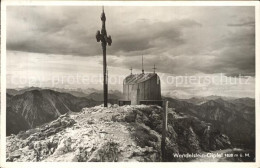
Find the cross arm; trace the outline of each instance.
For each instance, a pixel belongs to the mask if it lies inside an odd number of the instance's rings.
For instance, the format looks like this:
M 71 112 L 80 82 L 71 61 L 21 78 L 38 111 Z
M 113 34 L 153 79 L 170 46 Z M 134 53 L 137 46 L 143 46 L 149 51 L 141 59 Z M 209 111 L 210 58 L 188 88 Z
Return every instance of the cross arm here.
M 111 46 L 112 42 L 112 39 L 110 35 L 109 35 L 106 40 L 109 46 Z
M 96 34 L 96 39 L 98 43 L 101 39 L 101 34 L 99 30 L 98 30 Z

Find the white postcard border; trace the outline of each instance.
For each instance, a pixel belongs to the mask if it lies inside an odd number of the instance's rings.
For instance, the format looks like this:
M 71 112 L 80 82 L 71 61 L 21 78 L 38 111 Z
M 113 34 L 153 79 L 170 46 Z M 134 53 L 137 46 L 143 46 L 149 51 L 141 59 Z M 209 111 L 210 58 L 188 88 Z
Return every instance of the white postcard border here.
M 92 167 L 100 168 L 107 167 L 111 168 L 118 167 L 122 168 L 139 167 L 155 168 L 162 167 L 180 167 L 184 168 L 189 167 L 200 167 L 198 168 L 207 167 L 229 167 L 246 168 L 244 167 L 260 168 L 260 145 L 258 142 L 260 142 L 259 136 L 260 128 L 259 118 L 260 116 L 259 110 L 260 100 L 260 66 L 260 60 L 259 50 L 260 46 L 259 33 L 260 26 L 259 28 L 260 15 L 259 8 L 260 3 L 256 1 L 149 1 L 151 2 L 145 1 L 34 1 L 30 0 L 16 1 L 9 1 L 5 0 L 1 2 L 1 73 L 1 143 L 0 147 L 1 151 L 0 160 L 1 160 L 0 167 L 9 168 L 28 168 L 32 167 L 33 168 L 37 167 L 41 168 L 52 167 L 60 167 L 64 168 L 79 167 Z M 255 29 L 256 33 L 255 36 L 256 40 L 255 44 L 256 50 L 256 75 L 255 98 L 256 103 L 255 108 L 256 118 L 256 162 L 252 163 L 238 162 L 240 163 L 229 162 L 225 163 L 221 162 L 215 163 L 209 163 L 205 162 L 201 163 L 195 162 L 173 162 L 163 163 L 159 162 L 153 163 L 129 163 L 125 162 L 113 163 L 95 163 L 85 162 L 86 163 L 71 162 L 6 162 L 6 119 L 6 71 L 6 6 L 10 5 L 18 6 L 22 5 L 31 6 L 37 5 L 35 6 L 50 6 L 78 6 L 82 5 L 91 6 L 99 6 L 103 5 L 108 6 L 255 6 Z

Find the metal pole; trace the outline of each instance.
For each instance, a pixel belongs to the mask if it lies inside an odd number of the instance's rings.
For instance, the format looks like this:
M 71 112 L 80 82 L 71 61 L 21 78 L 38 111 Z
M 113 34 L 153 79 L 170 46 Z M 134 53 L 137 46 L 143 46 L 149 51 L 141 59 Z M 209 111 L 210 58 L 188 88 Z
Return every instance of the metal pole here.
M 106 47 L 108 43 L 109 47 L 112 43 L 112 39 L 111 36 L 107 36 L 106 28 L 105 24 L 106 20 L 106 17 L 104 11 L 104 6 L 102 9 L 101 19 L 102 23 L 102 27 L 101 32 L 99 31 L 97 31 L 96 36 L 97 42 L 101 42 L 103 53 L 103 81 L 104 99 L 104 107 L 107 107 L 108 93 L 108 88 L 107 71 L 106 53 Z
M 142 74 L 144 74 L 144 70 L 143 63 L 143 54 L 142 56 Z
M 168 101 L 163 101 L 163 108 L 162 123 L 163 121 L 162 126 L 162 133 L 161 148 L 162 158 L 162 162 L 165 162 L 166 160 L 166 151 L 164 150 L 166 150 L 165 146 L 166 148 L 166 143 L 167 127 L 167 122 L 168 106 Z
M 107 89 L 108 91 L 107 75 L 106 77 L 107 73 L 107 69 L 106 56 L 106 43 L 103 43 L 102 41 L 103 56 L 103 86 L 104 94 L 103 92 L 104 100 L 104 107 L 107 107 L 107 102 L 108 94 Z

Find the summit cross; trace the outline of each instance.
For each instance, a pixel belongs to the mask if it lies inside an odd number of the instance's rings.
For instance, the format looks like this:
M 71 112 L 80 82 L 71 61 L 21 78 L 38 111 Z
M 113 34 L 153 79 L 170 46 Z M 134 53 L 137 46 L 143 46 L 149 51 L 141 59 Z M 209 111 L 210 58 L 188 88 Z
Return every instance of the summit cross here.
M 104 107 L 107 107 L 108 97 L 108 89 L 107 74 L 107 70 L 106 53 L 106 47 L 108 43 L 108 46 L 111 46 L 112 43 L 112 39 L 110 35 L 108 37 L 107 35 L 105 23 L 106 21 L 106 17 L 104 11 L 104 7 L 102 7 L 102 12 L 101 16 L 102 26 L 101 32 L 98 30 L 96 34 L 96 38 L 97 42 L 100 42 L 101 40 L 101 44 L 103 52 L 103 81 L 104 99 Z

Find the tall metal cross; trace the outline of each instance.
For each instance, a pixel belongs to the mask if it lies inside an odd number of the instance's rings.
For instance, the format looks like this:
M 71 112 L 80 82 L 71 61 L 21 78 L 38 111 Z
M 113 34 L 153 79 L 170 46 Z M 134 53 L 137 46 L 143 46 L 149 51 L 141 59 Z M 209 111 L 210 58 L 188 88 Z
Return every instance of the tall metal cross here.
M 110 47 L 112 43 L 112 39 L 111 36 L 107 36 L 106 27 L 105 28 L 106 17 L 104 11 L 104 7 L 102 7 L 102 12 L 101 17 L 102 25 L 101 34 L 99 30 L 98 30 L 96 34 L 96 38 L 97 42 L 100 42 L 101 40 L 101 44 L 103 52 L 103 80 L 104 98 L 104 107 L 107 107 L 108 93 L 108 87 L 107 76 L 107 71 L 106 54 L 106 49 L 107 43 Z
M 155 70 L 158 68 L 155 67 L 155 63 L 153 68 L 152 68 L 154 71 L 155 74 Z

